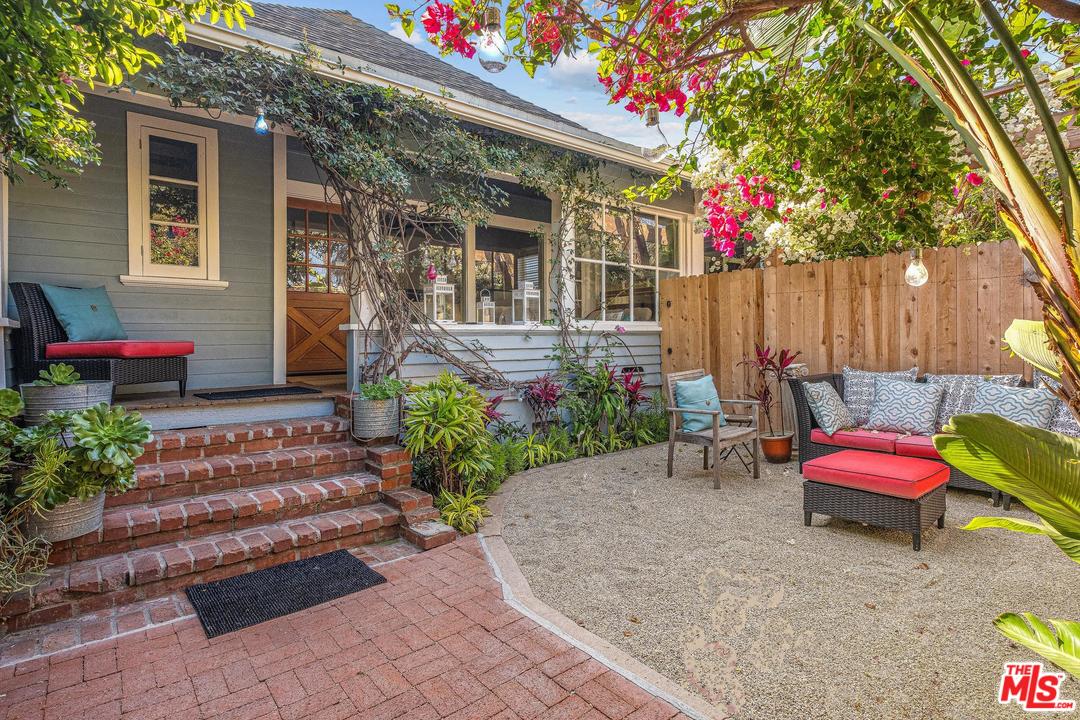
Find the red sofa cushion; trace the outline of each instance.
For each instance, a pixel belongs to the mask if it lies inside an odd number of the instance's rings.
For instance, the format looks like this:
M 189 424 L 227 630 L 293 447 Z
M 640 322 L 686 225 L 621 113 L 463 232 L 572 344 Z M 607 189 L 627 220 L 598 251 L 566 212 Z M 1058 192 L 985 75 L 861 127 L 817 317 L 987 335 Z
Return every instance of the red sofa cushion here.
M 190 341 L 140 340 L 112 340 L 110 341 L 94 341 L 51 343 L 46 346 L 45 359 L 120 358 L 152 358 L 182 356 L 194 354 L 194 343 Z
M 852 488 L 905 499 L 915 499 L 948 482 L 950 469 L 944 464 L 927 459 L 897 456 L 854 450 L 846 450 L 809 460 L 803 465 L 803 475 L 806 480 Z
M 932 436 L 916 435 L 898 438 L 895 445 L 895 451 L 897 455 L 904 456 L 923 458 L 934 460 L 941 460 L 942 458 L 933 444 Z
M 895 452 L 895 444 L 898 437 L 897 433 L 859 429 L 837 431 L 834 435 L 830 436 L 818 428 L 811 430 L 810 438 L 812 442 L 848 448 L 890 453 Z

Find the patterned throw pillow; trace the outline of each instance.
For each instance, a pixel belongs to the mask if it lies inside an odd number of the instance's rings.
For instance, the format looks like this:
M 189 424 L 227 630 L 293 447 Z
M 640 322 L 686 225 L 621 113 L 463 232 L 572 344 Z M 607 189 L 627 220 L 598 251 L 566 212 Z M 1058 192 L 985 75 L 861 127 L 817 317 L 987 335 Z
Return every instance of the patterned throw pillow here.
M 1080 437 L 1080 423 L 1071 412 L 1065 403 L 1058 399 L 1055 408 L 1055 412 L 1048 427 L 1050 431 L 1074 437 Z M 1037 370 L 1034 375 L 1034 387 L 1045 387 L 1056 390 L 1060 386 L 1059 382 Z
M 933 433 L 944 390 L 941 386 L 915 382 L 878 378 L 875 383 L 875 397 L 866 427 L 870 429 L 921 435 L 928 435 Z
M 1021 424 L 1047 429 L 1054 414 L 1057 398 L 1048 391 L 1040 388 L 1008 388 L 984 382 L 977 387 L 970 413 L 985 413 L 997 415 Z
M 1018 374 L 1000 375 L 960 375 L 956 374 L 938 375 L 927 373 L 924 380 L 929 384 L 940 385 L 944 388 L 944 394 L 936 422 L 936 430 L 940 430 L 949 420 L 954 415 L 968 413 L 975 396 L 975 390 L 980 383 L 986 381 L 1002 386 L 1015 387 L 1019 386 L 1022 380 L 1022 376 Z
M 859 370 L 845 366 L 843 370 L 844 386 L 843 399 L 851 413 L 855 425 L 860 426 L 867 422 L 875 395 L 875 379 L 880 378 L 914 381 L 917 376 L 918 368 L 914 367 L 906 371 L 876 372 Z
M 809 383 L 804 382 L 803 386 L 807 399 L 808 404 L 820 428 L 830 437 L 840 429 L 855 427 L 851 414 L 833 385 L 827 382 Z

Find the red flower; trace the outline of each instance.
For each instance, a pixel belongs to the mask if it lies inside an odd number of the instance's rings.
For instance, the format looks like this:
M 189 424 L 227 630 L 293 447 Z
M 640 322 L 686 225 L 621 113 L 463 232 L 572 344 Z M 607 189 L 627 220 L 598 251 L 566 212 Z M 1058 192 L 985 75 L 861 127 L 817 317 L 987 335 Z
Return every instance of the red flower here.
M 978 173 L 974 172 L 969 172 L 964 178 L 972 185 L 977 187 L 983 184 L 984 180 Z

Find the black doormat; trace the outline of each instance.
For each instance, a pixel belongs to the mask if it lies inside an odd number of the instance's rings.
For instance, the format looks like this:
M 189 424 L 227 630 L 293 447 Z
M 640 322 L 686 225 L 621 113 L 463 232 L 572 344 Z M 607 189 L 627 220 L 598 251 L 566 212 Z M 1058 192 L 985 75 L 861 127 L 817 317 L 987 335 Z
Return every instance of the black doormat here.
M 386 582 L 385 578 L 345 550 L 337 550 L 326 554 L 267 568 L 256 572 L 188 587 L 186 592 L 209 639 L 302 610 Z
M 208 400 L 229 400 L 298 395 L 321 394 L 321 390 L 314 388 L 297 385 L 289 385 L 287 386 L 279 386 L 228 391 L 213 391 L 194 393 L 195 397 Z

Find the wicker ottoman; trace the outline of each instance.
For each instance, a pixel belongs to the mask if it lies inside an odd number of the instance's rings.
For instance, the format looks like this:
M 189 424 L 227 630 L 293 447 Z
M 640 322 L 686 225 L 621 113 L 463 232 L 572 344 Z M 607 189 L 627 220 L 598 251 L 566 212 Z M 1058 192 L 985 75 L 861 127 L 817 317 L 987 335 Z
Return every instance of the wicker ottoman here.
M 921 550 L 921 531 L 936 522 L 938 528 L 943 528 L 946 505 L 946 487 L 950 473 L 948 466 L 932 460 L 853 450 L 846 450 L 806 461 L 803 466 L 804 486 L 804 523 L 809 526 L 814 513 L 837 517 L 881 527 L 911 532 L 914 551 Z

